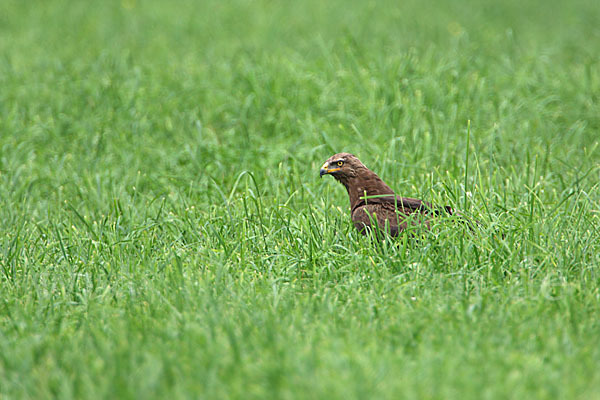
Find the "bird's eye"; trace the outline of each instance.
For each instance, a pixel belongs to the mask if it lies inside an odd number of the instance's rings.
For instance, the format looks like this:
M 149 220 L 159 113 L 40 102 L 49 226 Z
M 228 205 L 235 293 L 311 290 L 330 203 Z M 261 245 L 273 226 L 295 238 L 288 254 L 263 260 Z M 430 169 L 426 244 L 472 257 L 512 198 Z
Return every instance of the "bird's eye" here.
M 337 165 L 341 167 L 343 165 L 343 161 L 339 161 L 338 160 Z

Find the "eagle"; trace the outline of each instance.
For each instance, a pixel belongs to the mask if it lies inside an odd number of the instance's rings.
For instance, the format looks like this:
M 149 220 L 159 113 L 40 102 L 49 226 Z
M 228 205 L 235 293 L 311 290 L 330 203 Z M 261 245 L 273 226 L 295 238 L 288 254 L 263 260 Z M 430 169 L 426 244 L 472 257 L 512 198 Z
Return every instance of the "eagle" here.
M 406 230 L 409 226 L 414 227 L 422 226 L 426 228 L 430 228 L 430 221 L 432 216 L 444 214 L 449 215 L 453 214 L 452 208 L 448 206 L 442 207 L 435 207 L 430 203 L 422 200 L 397 196 L 393 190 L 375 173 L 367 168 L 357 157 L 349 153 L 339 153 L 330 157 L 322 166 L 320 170 L 320 176 L 331 175 L 346 188 L 349 196 L 351 211 L 351 218 L 356 229 L 364 235 L 373 228 L 371 223 L 376 223 L 379 230 L 384 231 L 395 237 L 401 232 Z

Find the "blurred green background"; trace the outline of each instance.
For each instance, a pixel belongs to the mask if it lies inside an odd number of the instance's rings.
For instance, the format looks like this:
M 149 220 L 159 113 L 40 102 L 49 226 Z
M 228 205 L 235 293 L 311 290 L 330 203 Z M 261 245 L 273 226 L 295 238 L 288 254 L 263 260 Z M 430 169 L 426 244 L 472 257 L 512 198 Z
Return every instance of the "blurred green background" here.
M 0 398 L 413 398 L 417 399 L 600 398 L 599 247 L 600 5 L 596 0 L 556 1 L 227 1 L 1 1 L 0 12 Z M 474 233 L 441 220 L 431 235 L 417 242 L 407 237 L 375 243 L 353 232 L 345 190 L 331 179 L 318 179 L 318 168 L 333 152 L 353 152 L 400 194 L 451 205 L 483 223 Z

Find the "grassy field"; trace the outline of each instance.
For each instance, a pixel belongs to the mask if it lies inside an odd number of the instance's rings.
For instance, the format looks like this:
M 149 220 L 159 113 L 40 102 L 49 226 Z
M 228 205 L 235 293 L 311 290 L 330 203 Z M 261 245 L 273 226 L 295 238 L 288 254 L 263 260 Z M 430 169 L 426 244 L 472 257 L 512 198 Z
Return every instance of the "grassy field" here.
M 90 398 L 477 399 L 600 399 L 600 5 L 597 0 L 551 1 L 296 1 L 35 1 L 0 1 L 0 399 Z M 453 206 L 483 223 L 474 232 L 441 218 L 425 238 L 372 241 L 353 231 L 345 189 L 329 177 L 318 178 L 320 164 L 335 152 L 352 151 L 401 194 Z

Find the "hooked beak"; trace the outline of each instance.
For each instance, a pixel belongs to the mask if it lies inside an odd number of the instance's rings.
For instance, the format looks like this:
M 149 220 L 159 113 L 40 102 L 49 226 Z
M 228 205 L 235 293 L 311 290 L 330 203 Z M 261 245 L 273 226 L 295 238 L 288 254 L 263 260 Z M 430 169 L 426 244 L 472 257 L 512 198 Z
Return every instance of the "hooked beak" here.
M 320 169 L 320 176 L 322 179 L 322 176 L 328 173 L 328 164 L 329 163 L 325 162 Z
M 342 168 L 329 168 L 329 164 L 327 162 L 325 163 L 324 163 L 320 170 L 320 177 L 321 177 L 326 174 L 330 174 L 340 170 Z
M 325 162 L 320 169 L 320 177 L 322 178 L 323 175 L 328 174 L 331 172 L 333 172 L 329 169 L 329 165 L 328 162 Z

